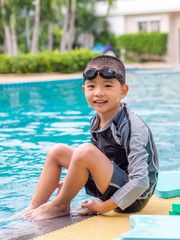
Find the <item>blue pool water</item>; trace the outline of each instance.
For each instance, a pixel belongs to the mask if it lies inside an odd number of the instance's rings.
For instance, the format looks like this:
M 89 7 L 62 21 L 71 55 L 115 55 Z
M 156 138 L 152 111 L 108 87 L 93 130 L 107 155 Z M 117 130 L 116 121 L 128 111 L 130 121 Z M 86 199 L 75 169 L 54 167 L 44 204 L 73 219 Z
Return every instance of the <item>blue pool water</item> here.
M 90 141 L 89 126 L 89 122 L 91 118 L 95 113 L 87 104 L 81 88 L 82 80 L 68 80 L 55 83 L 49 83 L 38 85 L 21 85 L 14 87 L 4 88 L 0 90 L 0 195 L 0 220 L 11 216 L 27 206 L 31 199 L 48 151 L 55 143 L 66 143 L 74 147 L 76 147 L 83 143 Z M 180 161 L 180 151 L 179 147 L 180 137 L 180 72 L 156 71 L 129 71 L 126 78 L 130 88 L 128 95 L 124 100 L 132 110 L 142 117 L 152 130 L 153 134 L 158 150 L 160 162 L 160 170 L 180 170 L 179 159 Z M 72 203 L 75 209 L 86 197 L 83 190 Z M 10 222 L 0 222 L 0 227 L 3 228 Z M 63 170 L 63 178 L 67 171 Z

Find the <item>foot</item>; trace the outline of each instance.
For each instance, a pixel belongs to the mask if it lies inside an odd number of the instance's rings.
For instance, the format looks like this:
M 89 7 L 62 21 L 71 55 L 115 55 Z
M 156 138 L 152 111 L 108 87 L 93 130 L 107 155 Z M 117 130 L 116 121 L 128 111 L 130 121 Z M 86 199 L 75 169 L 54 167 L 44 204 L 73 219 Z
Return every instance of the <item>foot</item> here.
M 67 215 L 70 213 L 70 207 L 69 205 L 65 207 L 64 207 L 57 205 L 52 201 L 47 203 L 46 203 L 37 208 L 30 211 L 29 211 L 22 216 L 22 218 L 30 220 L 42 220 L 54 218 L 62 216 Z
M 28 207 L 22 210 L 21 214 L 24 214 L 29 212 L 35 209 L 36 208 L 31 205 L 28 206 Z

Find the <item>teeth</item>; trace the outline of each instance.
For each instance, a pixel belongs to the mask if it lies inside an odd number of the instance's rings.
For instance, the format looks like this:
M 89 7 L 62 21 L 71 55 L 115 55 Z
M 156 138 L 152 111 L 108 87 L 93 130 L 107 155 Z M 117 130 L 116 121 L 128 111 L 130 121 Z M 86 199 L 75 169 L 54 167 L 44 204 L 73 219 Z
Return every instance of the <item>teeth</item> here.
M 97 103 L 105 103 L 107 101 L 94 101 Z

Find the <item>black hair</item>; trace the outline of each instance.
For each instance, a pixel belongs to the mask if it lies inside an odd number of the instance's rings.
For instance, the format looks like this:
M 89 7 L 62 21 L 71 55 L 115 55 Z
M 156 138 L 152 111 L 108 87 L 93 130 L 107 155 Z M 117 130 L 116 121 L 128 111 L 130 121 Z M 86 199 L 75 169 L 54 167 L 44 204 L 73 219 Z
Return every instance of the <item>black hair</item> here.
M 124 84 L 126 81 L 126 73 L 124 63 L 123 65 L 122 61 L 115 57 L 107 55 L 102 55 L 97 57 L 96 57 L 90 60 L 90 61 L 87 65 L 85 70 L 92 66 L 96 65 L 98 67 L 109 67 L 121 74 L 123 77 Z

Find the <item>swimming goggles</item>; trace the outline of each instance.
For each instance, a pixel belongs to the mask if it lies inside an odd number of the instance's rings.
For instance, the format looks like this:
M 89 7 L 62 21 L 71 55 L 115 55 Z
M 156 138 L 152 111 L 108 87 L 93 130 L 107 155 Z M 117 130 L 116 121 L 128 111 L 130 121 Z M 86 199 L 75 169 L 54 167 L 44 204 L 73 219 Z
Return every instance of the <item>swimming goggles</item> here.
M 124 77 L 120 74 L 117 73 L 112 69 L 108 67 L 103 67 L 102 69 L 98 69 L 98 70 L 94 68 L 90 68 L 86 70 L 83 74 L 83 82 L 84 84 L 85 80 L 91 80 L 95 78 L 96 76 L 97 78 L 98 72 L 100 76 L 105 79 L 111 79 L 115 78 L 119 81 L 121 85 L 124 85 L 125 84 Z

